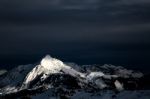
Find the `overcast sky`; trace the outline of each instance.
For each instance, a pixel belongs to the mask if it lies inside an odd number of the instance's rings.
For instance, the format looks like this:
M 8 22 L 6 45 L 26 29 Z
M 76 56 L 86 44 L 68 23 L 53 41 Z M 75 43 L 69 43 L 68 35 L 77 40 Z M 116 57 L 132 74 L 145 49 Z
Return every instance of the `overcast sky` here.
M 30 62 L 35 61 L 41 57 L 46 54 L 50 54 L 55 57 L 59 57 L 65 60 L 73 61 L 86 64 L 86 60 L 90 63 L 106 63 L 131 65 L 136 65 L 138 64 L 146 67 L 146 66 L 150 65 L 148 61 L 150 56 L 150 0 L 0 0 L 0 63 L 3 64 L 15 63 L 19 61 L 22 62 Z

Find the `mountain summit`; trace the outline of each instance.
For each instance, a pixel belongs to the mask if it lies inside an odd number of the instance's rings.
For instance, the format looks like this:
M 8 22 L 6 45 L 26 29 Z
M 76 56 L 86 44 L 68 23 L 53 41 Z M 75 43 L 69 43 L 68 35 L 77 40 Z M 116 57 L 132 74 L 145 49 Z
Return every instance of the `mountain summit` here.
M 63 62 L 55 58 L 53 58 L 49 55 L 47 55 L 41 60 L 41 64 L 39 64 L 45 68 L 49 69 L 50 70 L 58 69 L 62 67 L 61 66 L 63 67 L 64 66 Z
M 25 84 L 27 88 L 28 84 L 29 86 L 29 83 L 40 75 L 41 76 L 42 75 L 41 79 L 42 77 L 43 79 L 47 77 L 45 76 L 52 73 L 59 73 L 59 72 L 64 66 L 63 62 L 57 59 L 53 58 L 49 55 L 48 55 L 42 59 L 39 65 L 35 66 L 27 75 L 24 82 L 23 81 L 23 85 L 22 88 Z
M 40 81 L 44 81 L 48 76 L 49 78 L 49 75 L 56 74 L 64 74 L 62 73 L 68 74 L 72 76 L 80 75 L 81 77 L 81 73 L 78 72 L 69 66 L 68 66 L 61 61 L 55 58 L 53 58 L 49 55 L 46 55 L 41 61 L 41 63 L 32 69 L 27 75 L 24 82 L 23 81 L 23 85 L 22 88 L 24 89 L 28 87 L 30 83 L 40 76 Z
M 131 97 L 135 97 L 136 99 L 137 94 L 141 95 L 142 99 L 143 97 L 145 98 L 145 94 L 149 93 L 149 91 L 139 91 L 131 96 L 124 98 L 119 98 L 120 93 L 121 94 L 125 94 L 124 91 L 127 91 L 127 94 L 132 92 L 132 90 L 142 90 L 143 86 L 141 88 L 141 83 L 144 76 L 141 72 L 136 72 L 132 70 L 128 70 L 120 66 L 106 65 L 101 66 L 99 65 L 82 65 L 80 66 L 76 64 L 72 63 L 64 63 L 56 58 L 52 58 L 50 55 L 46 55 L 41 61 L 38 65 L 33 64 L 29 65 L 21 65 L 13 69 L 7 73 L 1 76 L 0 77 L 0 98 L 8 99 L 13 97 L 16 98 L 20 98 L 29 97 L 35 99 L 39 99 L 41 96 L 46 98 L 44 99 L 53 98 L 77 98 L 81 98 L 79 94 L 83 93 L 83 95 L 82 99 L 85 98 L 89 97 L 90 93 L 94 95 L 93 99 L 96 97 L 100 97 L 104 99 L 107 97 L 103 98 L 102 97 L 101 93 L 108 95 L 109 99 L 114 99 L 114 95 L 117 99 L 126 99 Z M 148 98 L 149 96 L 146 95 Z M 118 93 L 115 92 L 120 92 Z

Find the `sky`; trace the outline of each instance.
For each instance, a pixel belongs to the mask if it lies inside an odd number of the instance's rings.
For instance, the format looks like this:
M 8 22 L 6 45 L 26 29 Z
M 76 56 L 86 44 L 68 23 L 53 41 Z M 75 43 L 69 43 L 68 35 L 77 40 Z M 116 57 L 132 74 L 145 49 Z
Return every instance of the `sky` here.
M 150 0 L 0 0 L 0 65 L 1 68 L 6 68 L 11 67 L 18 64 L 26 64 L 35 62 L 40 60 L 44 56 L 48 54 L 61 59 L 65 61 L 70 61 L 75 62 L 79 64 L 110 64 L 127 66 L 129 68 L 133 68 L 141 70 L 146 70 L 150 69 L 150 63 L 149 61 L 150 53 Z

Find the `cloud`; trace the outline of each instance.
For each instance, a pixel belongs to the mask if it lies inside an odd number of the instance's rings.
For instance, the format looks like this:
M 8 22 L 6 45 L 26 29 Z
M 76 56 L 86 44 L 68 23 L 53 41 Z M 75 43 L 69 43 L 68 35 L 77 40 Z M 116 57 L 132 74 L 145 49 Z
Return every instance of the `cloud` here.
M 107 10 L 107 7 L 111 7 L 123 5 L 135 5 L 150 4 L 150 1 L 148 0 L 12 0 L 14 1 L 8 0 L 0 0 L 0 11 L 2 11 L 7 10 L 11 12 L 12 11 L 30 11 L 34 10 L 32 11 L 39 10 L 85 10 L 92 9 L 96 10 L 101 8 L 106 7 Z
M 122 5 L 139 5 L 146 4 L 150 4 L 150 1 L 148 0 L 117 0 L 116 3 Z
M 0 3 L 1 8 L 6 7 L 13 7 L 17 9 L 18 8 L 27 9 L 25 8 L 30 9 L 43 9 L 48 8 L 61 10 L 64 9 L 70 10 L 71 9 L 91 9 L 96 8 L 99 4 L 100 1 L 98 0 L 20 0 L 22 1 L 18 0 L 10 1 L 6 0 L 8 1 L 4 0 L 1 0 Z
M 97 7 L 99 3 L 99 0 L 58 0 L 54 1 L 52 0 L 54 5 L 59 8 L 62 9 L 70 9 L 68 10 L 73 9 L 92 9 Z
M 0 12 L 1 16 L 0 17 L 7 18 L 5 17 L 11 16 L 11 18 L 22 17 L 24 17 L 23 16 L 27 18 L 27 16 L 32 17 L 43 16 L 47 16 L 60 13 L 60 14 L 65 16 L 70 15 L 76 16 L 75 15 L 75 14 L 79 16 L 82 14 L 86 13 L 85 16 L 90 16 L 91 13 L 91 16 L 94 12 L 94 15 L 101 15 L 101 16 L 106 14 L 110 16 L 113 16 L 127 14 L 131 14 L 137 11 L 137 12 L 141 10 L 143 11 L 147 11 L 148 13 L 150 6 L 149 8 L 150 1 L 146 0 L 12 0 L 14 1 L 8 0 L 0 0 Z M 140 7 L 138 6 L 131 6 L 134 5 L 140 5 Z M 67 13 L 62 13 L 66 11 Z M 69 14 L 67 11 L 70 11 Z

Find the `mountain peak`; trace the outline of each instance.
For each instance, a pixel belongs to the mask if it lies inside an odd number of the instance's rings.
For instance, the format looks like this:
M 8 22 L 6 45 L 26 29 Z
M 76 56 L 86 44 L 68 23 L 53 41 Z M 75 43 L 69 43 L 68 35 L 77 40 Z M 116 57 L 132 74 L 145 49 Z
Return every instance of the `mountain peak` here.
M 55 58 L 53 58 L 49 55 L 47 55 L 41 60 L 41 64 L 39 64 L 45 68 L 48 68 L 56 66 L 63 66 L 64 65 L 63 62 Z

